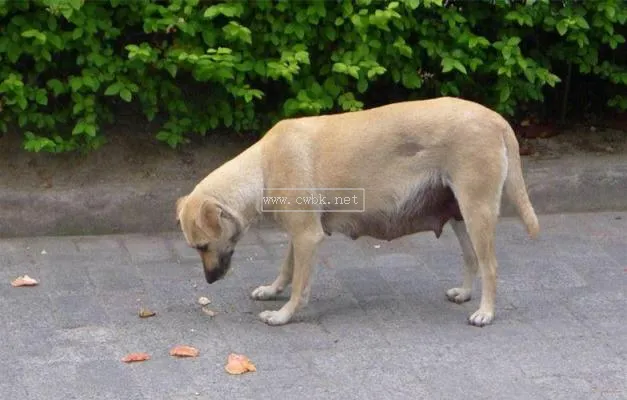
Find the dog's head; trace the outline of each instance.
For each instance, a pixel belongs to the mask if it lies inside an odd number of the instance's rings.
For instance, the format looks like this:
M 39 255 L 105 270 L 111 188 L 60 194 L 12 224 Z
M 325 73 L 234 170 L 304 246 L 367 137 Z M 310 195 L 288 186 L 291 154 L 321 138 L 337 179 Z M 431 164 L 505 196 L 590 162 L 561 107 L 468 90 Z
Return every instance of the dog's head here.
M 242 224 L 232 212 L 212 198 L 193 194 L 177 199 L 176 206 L 177 221 L 189 246 L 197 250 L 201 258 L 206 279 L 210 284 L 224 277 L 230 267 L 231 259 L 236 244 L 243 232 Z

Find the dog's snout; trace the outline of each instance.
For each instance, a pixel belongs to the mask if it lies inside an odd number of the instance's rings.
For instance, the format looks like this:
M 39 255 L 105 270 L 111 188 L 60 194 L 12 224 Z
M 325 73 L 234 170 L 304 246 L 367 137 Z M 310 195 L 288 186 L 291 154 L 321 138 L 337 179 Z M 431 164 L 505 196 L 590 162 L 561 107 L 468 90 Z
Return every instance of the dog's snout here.
M 218 259 L 217 265 L 213 266 L 203 265 L 204 267 L 205 277 L 208 283 L 211 284 L 223 278 L 229 270 L 232 256 L 235 251 L 231 250 L 230 251 L 219 254 Z

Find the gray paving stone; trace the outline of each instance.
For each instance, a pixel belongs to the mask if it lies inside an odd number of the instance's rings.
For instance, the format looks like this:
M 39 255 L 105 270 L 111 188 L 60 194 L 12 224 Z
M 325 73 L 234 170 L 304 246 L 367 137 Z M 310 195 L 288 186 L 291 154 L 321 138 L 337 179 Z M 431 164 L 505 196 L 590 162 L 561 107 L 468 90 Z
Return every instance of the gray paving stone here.
M 51 303 L 51 299 L 47 294 L 36 296 L 8 298 L 2 299 L 2 310 L 0 313 L 0 322 L 5 335 L 16 335 L 23 331 L 34 330 L 56 326 L 57 322 L 56 318 L 57 308 Z M 30 290 L 34 293 L 36 291 Z
M 533 293 L 526 293 L 509 299 L 514 308 L 510 311 L 511 318 L 520 321 L 525 324 L 532 326 L 548 338 L 573 337 L 586 337 L 592 335 L 592 330 L 557 299 L 546 299 L 546 296 L 538 296 Z
M 617 354 L 611 346 L 602 339 L 594 337 L 567 338 L 569 337 L 556 340 L 552 342 L 552 351 L 562 356 L 567 362 L 568 367 L 571 372 L 593 374 L 597 373 L 600 365 L 605 369 L 616 370 L 624 368 L 626 359 Z
M 75 262 L 82 258 L 79 252 L 73 237 L 40 237 L 36 238 L 29 238 L 25 239 L 21 247 L 23 256 L 27 256 L 33 261 L 37 262 L 51 260 L 58 262 Z
M 51 306 L 54 310 L 54 316 L 56 320 L 56 326 L 66 329 L 71 329 L 87 325 L 94 324 L 102 325 L 106 324 L 110 321 L 99 299 L 93 296 L 87 295 L 76 295 L 59 295 L 51 298 Z
M 534 384 L 541 388 L 541 389 L 549 398 L 557 400 L 577 400 L 600 399 L 601 395 L 595 392 L 590 383 L 584 379 L 579 377 L 559 376 L 548 376 L 545 377 L 533 379 Z
M 85 263 L 84 269 L 88 277 L 89 282 L 100 292 L 115 291 L 121 291 L 130 290 L 144 287 L 139 270 L 134 264 L 128 263 L 125 265 L 108 266 L 97 263 Z
M 20 362 L 17 353 L 14 357 L 5 357 L 0 365 L 0 376 L 3 376 L 0 380 L 0 392 L 4 398 L 11 399 L 25 399 L 29 397 L 22 381 L 24 370 Z M 0 346 L 1 350 L 4 346 Z M 7 344 L 5 341 L 3 345 Z
M 9 340 L 16 354 L 20 355 L 22 360 L 26 360 L 35 368 L 41 368 L 52 363 L 79 363 L 89 361 L 96 361 L 109 360 L 114 356 L 117 346 L 117 339 L 115 330 L 107 326 L 90 325 L 69 329 L 42 328 L 31 331 L 22 330 L 19 335 L 12 335 Z
M 499 283 L 494 324 L 481 328 L 469 326 L 466 318 L 479 307 L 480 278 L 476 282 L 472 300 L 460 305 L 445 300 L 445 290 L 462 282 L 462 252 L 449 228 L 438 241 L 431 235 L 416 235 L 389 243 L 364 238 L 356 241 L 334 236 L 325 241 L 314 269 L 310 302 L 287 326 L 271 327 L 258 320 L 259 311 L 280 309 L 290 297 L 289 287 L 276 301 L 254 301 L 250 297 L 251 290 L 276 278 L 286 247 L 286 238 L 277 229 L 253 228 L 242 242 L 231 271 L 222 281 L 207 285 L 198 256 L 181 245 L 180 232 L 151 235 L 44 238 L 0 240 L 0 337 L 0 397 L 20 399 L 195 399 L 236 398 L 379 399 L 430 398 L 527 399 L 625 399 L 627 366 L 624 252 L 622 245 L 627 235 L 627 213 L 541 215 L 542 240 L 529 241 L 518 220 L 503 219 L 498 228 Z M 223 370 L 229 352 L 247 354 L 259 368 L 255 373 L 232 377 Z M 189 344 L 200 349 L 199 358 L 179 359 L 169 356 L 168 350 L 176 344 Z M 12 288 L 10 281 L 24 272 L 40 280 L 40 285 L 32 288 Z M 126 353 L 146 350 L 153 358 L 145 363 L 125 365 L 120 360 Z M 197 302 L 199 296 L 209 297 L 216 317 L 205 316 Z M 140 306 L 156 311 L 156 317 L 142 319 L 137 316 Z
M 122 239 L 118 236 L 97 237 L 87 237 L 77 238 L 75 241 L 79 253 L 87 260 L 110 264 L 122 264 L 130 262 L 130 256 L 128 252 L 124 247 L 122 243 Z
M 235 251 L 232 257 L 232 262 L 235 263 L 239 261 L 247 261 L 252 262 L 262 260 L 274 259 L 275 257 L 266 247 L 260 244 L 246 244 L 238 243 L 235 248 Z M 283 256 L 282 252 L 279 256 Z
M 168 241 L 171 247 L 174 249 L 175 255 L 180 263 L 196 263 L 200 262 L 199 254 L 197 250 L 191 247 L 186 243 L 184 239 L 176 238 Z
M 627 383 L 624 378 L 627 374 L 627 370 L 625 367 L 618 369 L 610 369 L 601 367 L 600 369 L 591 374 L 584 376 L 587 381 L 589 381 L 594 391 L 600 393 L 603 400 L 621 400 L 627 398 Z
M 138 389 L 137 385 L 126 370 L 128 366 L 116 360 L 88 362 L 65 362 L 51 363 L 39 368 L 27 368 L 24 373 L 23 381 L 30 399 L 60 399 L 67 398 L 82 399 L 117 400 L 122 398 L 132 400 L 147 399 Z
M 349 290 L 354 297 L 359 300 L 369 296 L 384 295 L 394 292 L 393 291 L 392 287 L 384 280 L 376 269 L 372 268 L 361 268 L 359 274 L 355 274 L 353 270 L 347 269 L 346 268 L 336 271 L 336 275 L 344 287 Z
M 173 250 L 170 246 L 170 242 L 161 236 L 128 235 L 123 241 L 123 245 L 125 246 L 129 253 L 134 263 L 146 263 L 157 262 L 174 261 L 175 258 Z

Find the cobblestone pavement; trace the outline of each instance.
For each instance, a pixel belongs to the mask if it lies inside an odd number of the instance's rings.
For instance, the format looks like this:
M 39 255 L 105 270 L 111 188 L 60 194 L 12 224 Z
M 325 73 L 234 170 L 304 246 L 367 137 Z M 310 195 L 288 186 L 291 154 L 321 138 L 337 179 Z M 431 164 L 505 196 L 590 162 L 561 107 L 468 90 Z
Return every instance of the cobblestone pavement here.
M 498 227 L 499 280 L 496 319 L 490 327 L 478 328 L 467 325 L 466 317 L 478 307 L 478 285 L 472 300 L 462 306 L 445 301 L 445 290 L 461 282 L 461 252 L 450 228 L 437 241 L 433 234 L 420 234 L 393 242 L 331 237 L 320 248 L 310 304 L 287 326 L 269 327 L 256 318 L 260 311 L 281 307 L 289 292 L 279 301 L 258 302 L 248 296 L 257 285 L 273 281 L 286 248 L 286 237 L 274 229 L 251 230 L 237 247 L 231 273 L 223 280 L 210 286 L 205 282 L 197 255 L 187 248 L 179 232 L 153 236 L 131 235 L 88 237 L 51 237 L 0 240 L 0 392 L 0 399 L 255 399 L 259 398 L 304 399 L 627 399 L 627 212 L 541 216 L 541 238 L 529 241 L 521 224 L 515 219 L 502 219 Z M 234 377 L 223 370 L 228 353 L 244 353 L 257 365 L 257 372 Z M 176 344 L 189 344 L 201 350 L 197 358 L 174 359 L 167 352 Z M 41 281 L 38 287 L 13 288 L 9 281 L 25 273 Z M 128 365 L 119 361 L 126 353 L 148 351 L 152 360 Z M 197 302 L 198 296 L 209 296 L 216 317 L 205 316 Z M 143 320 L 136 315 L 141 306 L 156 311 L 157 315 Z

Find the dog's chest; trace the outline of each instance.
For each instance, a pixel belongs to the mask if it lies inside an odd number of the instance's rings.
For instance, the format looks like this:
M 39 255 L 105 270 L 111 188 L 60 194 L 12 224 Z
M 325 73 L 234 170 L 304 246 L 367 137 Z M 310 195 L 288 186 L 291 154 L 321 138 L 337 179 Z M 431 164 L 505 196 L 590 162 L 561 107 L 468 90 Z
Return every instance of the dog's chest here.
M 391 201 L 374 208 L 366 208 L 365 212 L 345 213 L 335 213 L 331 212 L 323 213 L 321 221 L 324 230 L 327 235 L 337 232 L 356 239 L 362 236 L 369 236 L 377 239 L 389 241 L 404 236 L 420 232 L 433 231 L 439 239 L 444 225 L 452 218 L 459 220 L 463 219 L 454 195 L 450 188 L 439 184 L 434 184 L 417 190 L 400 204 L 391 204 Z

